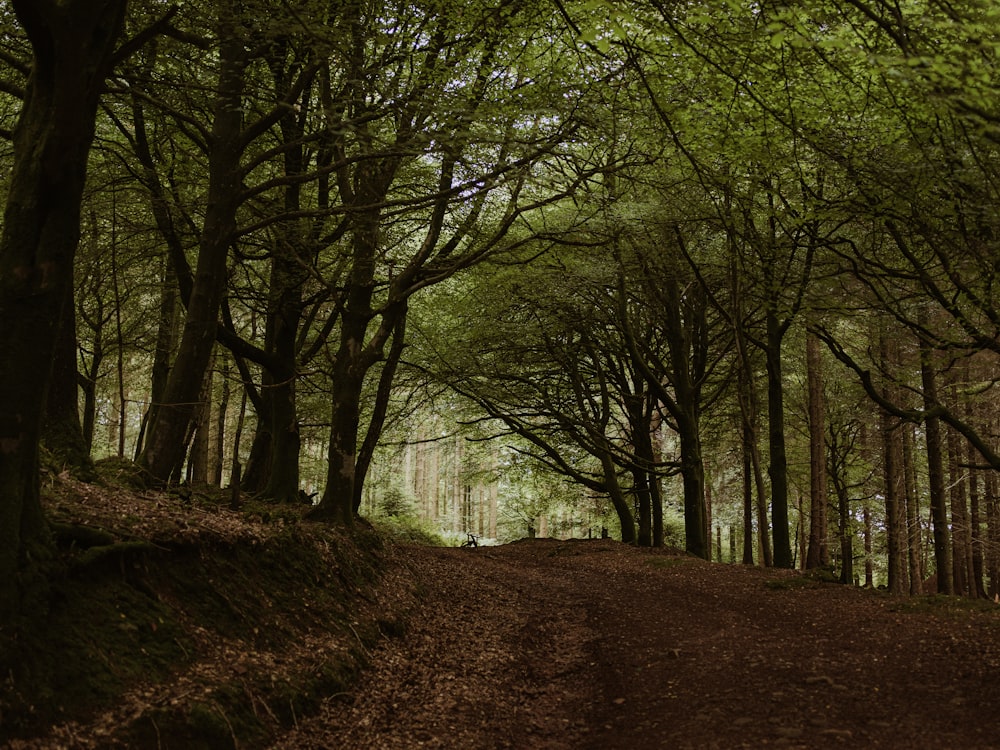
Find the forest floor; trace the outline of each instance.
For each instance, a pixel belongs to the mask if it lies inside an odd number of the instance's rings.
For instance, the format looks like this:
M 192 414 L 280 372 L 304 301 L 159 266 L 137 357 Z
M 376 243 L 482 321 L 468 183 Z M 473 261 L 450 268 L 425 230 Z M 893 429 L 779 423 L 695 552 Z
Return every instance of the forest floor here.
M 355 689 L 326 702 L 322 711 L 277 743 L 279 748 L 619 748 L 630 750 L 645 748 L 1000 748 L 1000 614 L 936 597 L 907 600 L 812 579 L 795 573 L 708 563 L 674 554 L 631 548 L 611 541 L 534 541 L 468 550 L 409 548 L 404 560 L 423 591 L 422 604 L 405 639 L 385 643 Z
M 48 513 L 81 540 L 83 527 L 100 528 L 98 539 L 63 552 L 68 561 L 45 621 L 19 643 L 19 657 L 0 682 L 0 746 L 21 750 L 45 748 L 471 748 L 580 749 L 703 748 L 1000 748 L 1000 605 L 936 597 L 899 598 L 831 583 L 789 571 L 707 563 L 672 551 L 638 549 L 610 541 L 536 540 L 476 549 L 437 548 L 396 541 L 362 530 L 360 543 L 296 518 L 302 511 L 234 511 L 189 497 L 107 489 L 69 481 L 47 495 Z

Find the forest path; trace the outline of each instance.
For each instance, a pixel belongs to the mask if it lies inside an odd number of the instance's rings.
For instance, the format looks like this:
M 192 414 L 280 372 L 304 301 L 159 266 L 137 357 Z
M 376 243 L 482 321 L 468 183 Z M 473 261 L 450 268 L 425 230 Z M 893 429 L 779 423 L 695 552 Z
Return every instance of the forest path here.
M 928 606 L 921 608 L 883 595 L 810 580 L 789 572 L 722 565 L 600 541 L 538 541 L 469 550 L 406 547 L 404 562 L 420 585 L 419 603 L 405 636 L 386 641 L 373 656 L 373 664 L 349 695 L 330 697 L 321 711 L 275 745 L 281 748 L 655 748 L 818 747 L 1000 748 L 1000 622 L 995 614 Z

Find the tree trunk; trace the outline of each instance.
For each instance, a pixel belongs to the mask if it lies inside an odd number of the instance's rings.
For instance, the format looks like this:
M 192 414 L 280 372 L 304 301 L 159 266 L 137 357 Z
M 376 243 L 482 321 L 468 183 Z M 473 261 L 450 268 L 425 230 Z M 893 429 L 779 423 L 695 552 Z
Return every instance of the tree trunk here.
M 393 326 L 391 344 L 380 374 L 370 421 L 363 441 L 359 451 L 356 469 L 356 483 L 353 501 L 354 509 L 357 514 L 360 507 L 363 486 L 369 471 L 379 439 L 383 432 L 390 402 L 395 375 L 404 350 L 406 339 L 406 322 L 407 310 L 406 305 L 401 305 L 395 314 L 396 320 Z
M 14 163 L 8 186 L 0 247 L 0 398 L 0 623 L 8 621 L 29 605 L 26 598 L 38 594 L 31 570 L 50 544 L 39 500 L 38 452 L 43 410 L 63 309 L 71 294 L 74 258 L 80 235 L 80 208 L 99 97 L 112 64 L 115 45 L 123 26 L 126 0 L 13 0 L 13 8 L 27 33 L 34 52 L 32 70 L 13 137 Z
M 196 413 L 193 428 L 193 434 L 188 464 L 187 479 L 190 484 L 207 485 L 209 480 L 210 429 L 212 409 L 212 381 L 213 369 L 211 365 L 206 371 L 200 399 L 202 404 Z
M 923 402 L 927 415 L 924 420 L 925 445 L 928 467 L 928 488 L 934 544 L 935 570 L 938 593 L 949 595 L 954 593 L 953 561 L 949 528 L 940 420 L 932 412 L 938 405 L 937 378 L 930 348 L 922 344 L 920 353 Z
M 781 568 L 791 568 L 793 564 L 789 531 L 788 500 L 788 484 L 784 421 L 784 393 L 781 354 L 781 347 L 784 331 L 773 308 L 769 308 L 766 315 L 767 331 L 767 345 L 765 350 L 767 367 L 768 399 L 768 428 L 770 459 L 768 470 L 771 483 L 771 498 L 774 545 L 774 566 Z
M 865 558 L 865 581 L 864 586 L 867 588 L 872 588 L 874 584 L 873 555 L 873 538 L 872 517 L 869 500 L 866 498 L 863 505 L 863 521 L 864 527 L 863 538 Z
M 217 412 L 215 440 L 212 453 L 212 467 L 211 482 L 213 486 L 221 488 L 225 456 L 225 444 L 227 417 L 231 391 L 229 380 L 230 365 L 227 357 L 223 362 L 220 374 L 221 378 L 221 390 L 219 406 Z
M 621 529 L 621 542 L 628 544 L 635 544 L 637 540 L 636 524 L 632 512 L 619 483 L 617 476 L 617 470 L 610 455 L 606 453 L 601 456 L 601 461 L 605 482 L 610 499 L 618 517 Z
M 355 203 L 360 206 L 351 231 L 351 264 L 341 321 L 340 340 L 333 366 L 332 412 L 326 486 L 320 501 L 310 514 L 312 518 L 338 521 L 348 525 L 353 523 L 355 496 L 359 493 L 357 469 L 361 402 L 365 379 L 370 369 L 383 355 L 383 348 L 396 323 L 395 314 L 405 315 L 405 309 L 385 310 L 380 326 L 367 342 L 369 327 L 376 315 L 372 307 L 376 282 L 375 278 L 381 216 L 378 206 L 387 192 L 399 163 L 395 158 L 359 165 L 355 174 Z
M 902 426 L 901 442 L 904 479 L 905 516 L 908 563 L 909 595 L 918 595 L 922 593 L 922 583 L 925 577 L 922 553 L 923 544 L 914 450 L 915 437 L 913 424 L 908 423 Z
M 903 473 L 901 440 L 900 435 L 901 425 L 884 410 L 880 410 L 880 427 L 882 438 L 885 508 L 888 567 L 888 590 L 894 594 L 905 594 L 909 589 L 906 566 L 904 477 Z M 898 364 L 895 349 L 884 334 L 880 340 L 880 354 L 884 371 L 893 372 Z M 883 397 L 892 404 L 897 402 L 895 389 L 886 384 L 883 388 Z
M 751 449 L 749 444 L 752 437 L 749 429 L 745 423 L 742 430 L 741 450 L 742 460 L 743 520 L 743 565 L 754 565 L 753 550 L 754 539 L 753 534 L 753 487 Z
M 987 541 L 985 545 L 985 564 L 989 580 L 989 586 L 987 591 L 989 598 L 996 600 L 1000 595 L 1000 498 L 998 498 L 998 483 L 996 472 L 987 472 L 985 479 L 985 495 L 987 530 Z
M 847 485 L 834 476 L 834 486 L 838 501 L 838 513 L 839 517 L 838 534 L 840 545 L 841 567 L 839 580 L 841 584 L 850 585 L 854 581 L 853 558 L 853 528 L 850 512 L 850 502 Z
M 241 486 L 244 491 L 251 494 L 261 493 L 266 485 L 271 472 L 272 446 L 272 418 L 270 414 L 270 396 L 267 392 L 266 383 L 262 380 L 262 389 L 260 393 L 259 407 L 252 398 L 251 402 L 256 406 L 256 418 L 255 427 L 245 468 L 242 474 Z M 244 392 L 250 387 L 244 383 Z
M 970 527 L 970 539 L 972 563 L 971 569 L 972 581 L 970 588 L 971 595 L 983 598 L 987 597 L 984 582 L 984 564 L 982 530 L 980 484 L 980 472 L 973 468 L 980 460 L 979 454 L 971 443 L 966 443 L 966 460 L 970 467 L 968 475 Z M 966 397 L 966 414 L 971 425 L 978 421 L 973 405 L 972 400 Z M 972 379 L 970 373 L 966 380 Z M 966 367 L 970 366 L 967 360 Z
M 827 536 L 827 510 L 828 498 L 825 447 L 825 428 L 824 423 L 825 401 L 819 339 L 810 332 L 807 336 L 807 366 L 810 449 L 810 522 L 808 548 L 805 564 L 806 569 L 823 567 L 829 563 Z
M 639 469 L 632 469 L 633 491 L 636 499 L 638 527 L 637 544 L 642 547 L 652 547 L 652 517 L 651 498 L 648 481 L 648 475 L 646 471 Z
M 268 312 L 265 335 L 265 349 L 269 356 L 262 384 L 262 396 L 270 396 L 266 415 L 270 422 L 270 456 L 263 496 L 274 501 L 288 503 L 299 502 L 299 464 L 301 437 L 297 409 L 295 384 L 298 376 L 298 337 L 303 311 L 303 285 L 307 279 L 309 255 L 306 251 L 305 232 L 300 218 L 291 218 L 283 222 L 275 246 L 272 250 Z M 301 176 L 304 170 L 303 113 L 295 117 L 285 117 L 279 122 L 284 148 L 283 166 L 288 182 L 283 191 L 284 210 L 293 217 L 301 211 Z M 290 83 L 282 57 L 271 62 L 276 92 L 286 91 Z
M 178 295 L 177 278 L 169 258 L 164 256 L 160 287 L 160 299 L 155 348 L 151 372 L 150 404 L 143 417 L 136 446 L 136 459 L 141 455 L 149 425 L 149 419 L 158 404 L 162 404 L 171 367 L 171 361 L 177 341 L 178 325 Z
M 154 406 L 140 463 L 156 482 L 166 483 L 183 462 L 186 438 L 197 406 L 203 378 L 215 343 L 218 315 L 227 284 L 226 265 L 229 247 L 236 229 L 236 213 L 242 199 L 240 163 L 245 54 L 238 30 L 238 12 L 228 1 L 219 8 L 219 74 L 209 159 L 209 188 L 196 269 L 178 353 L 168 378 L 162 403 Z
M 58 329 L 52 365 L 52 374 L 46 402 L 43 426 L 42 441 L 57 463 L 72 470 L 84 479 L 91 478 L 93 470 L 93 463 L 80 419 L 79 402 L 79 378 L 76 361 L 77 349 L 75 308 L 71 286 L 67 286 L 68 298 L 64 303 L 62 319 Z
M 947 445 L 949 468 L 949 478 L 953 548 L 953 575 L 955 594 L 974 597 L 971 540 L 971 528 L 968 510 L 967 481 L 966 471 L 961 465 L 964 455 L 960 435 L 952 429 L 947 429 Z
M 657 469 L 650 473 L 650 486 L 653 515 L 653 547 L 660 548 L 664 547 L 663 503 L 663 491 L 661 475 Z M 660 445 L 660 437 L 661 416 L 655 398 L 651 395 L 649 400 L 650 418 L 650 426 L 649 433 L 646 439 L 649 441 L 650 455 L 654 466 L 658 466 L 662 461 L 662 455 Z
M 699 427 L 696 416 L 690 419 L 678 420 L 677 424 L 681 456 L 685 527 L 685 546 L 688 553 L 707 560 L 711 554 L 705 491 L 705 479 Z

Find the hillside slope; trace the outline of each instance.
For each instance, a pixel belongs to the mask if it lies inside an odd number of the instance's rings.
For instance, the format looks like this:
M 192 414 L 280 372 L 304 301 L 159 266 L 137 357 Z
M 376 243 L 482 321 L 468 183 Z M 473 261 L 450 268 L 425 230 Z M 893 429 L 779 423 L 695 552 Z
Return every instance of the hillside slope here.
M 0 747 L 25 748 L 159 747 L 186 748 L 260 747 L 319 707 L 321 699 L 348 688 L 369 658 L 371 648 L 386 635 L 399 634 L 413 598 L 406 582 L 383 586 L 400 574 L 389 542 L 362 524 L 350 538 L 338 529 L 301 521 L 302 508 L 258 505 L 231 512 L 222 498 L 196 493 L 154 493 L 110 485 L 84 484 L 63 477 L 45 487 L 45 505 L 59 545 L 45 604 L 13 639 L 4 639 L 0 662 Z M 385 601 L 382 591 L 398 599 Z

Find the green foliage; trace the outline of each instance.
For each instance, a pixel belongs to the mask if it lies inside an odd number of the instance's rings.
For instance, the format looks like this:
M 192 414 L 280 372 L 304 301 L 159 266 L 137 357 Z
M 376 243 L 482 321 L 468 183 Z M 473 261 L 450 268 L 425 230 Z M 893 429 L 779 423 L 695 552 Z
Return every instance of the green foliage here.
M 373 519 L 373 524 L 375 528 L 395 539 L 405 542 L 419 544 L 427 546 L 455 546 L 445 536 L 437 525 L 431 521 L 410 516 L 389 516 L 384 518 Z
M 415 500 L 400 488 L 396 486 L 391 486 L 382 493 L 377 505 L 378 512 L 382 515 L 391 518 L 399 519 L 413 516 L 415 512 Z

